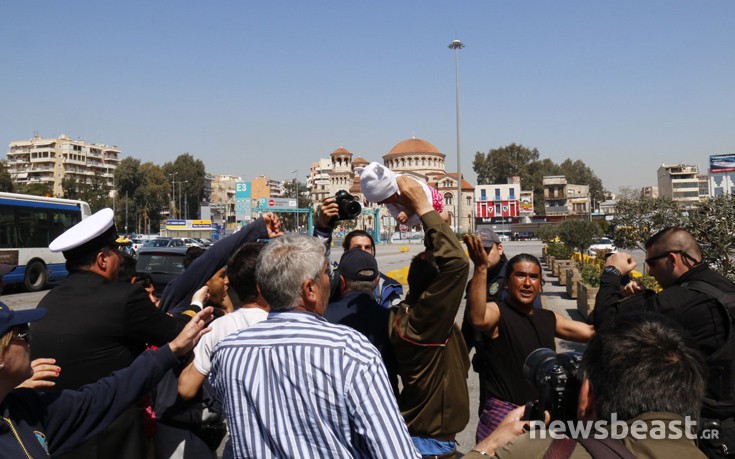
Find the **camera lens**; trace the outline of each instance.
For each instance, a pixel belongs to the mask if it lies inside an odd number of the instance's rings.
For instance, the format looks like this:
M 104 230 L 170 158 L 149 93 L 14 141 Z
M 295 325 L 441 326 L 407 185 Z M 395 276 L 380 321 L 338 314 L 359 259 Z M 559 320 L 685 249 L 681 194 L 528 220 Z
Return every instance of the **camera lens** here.
M 524 363 L 523 372 L 525 377 L 528 382 L 537 387 L 539 382 L 538 379 L 549 367 L 554 365 L 556 361 L 557 355 L 553 350 L 546 348 L 539 348 L 529 354 Z
M 361 205 L 357 202 L 353 201 L 346 204 L 345 208 L 345 212 L 348 216 L 349 219 L 353 219 L 358 217 L 360 215 L 361 211 Z

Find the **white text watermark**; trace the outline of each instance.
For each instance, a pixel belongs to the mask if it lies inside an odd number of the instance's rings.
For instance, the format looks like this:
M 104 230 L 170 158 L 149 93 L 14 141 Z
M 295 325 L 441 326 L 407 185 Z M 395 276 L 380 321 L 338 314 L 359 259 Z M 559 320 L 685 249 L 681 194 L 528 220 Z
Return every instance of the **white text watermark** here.
M 569 438 L 576 439 L 583 439 L 592 438 L 602 440 L 609 438 L 619 440 L 626 438 L 632 438 L 637 440 L 652 439 L 677 439 L 686 438 L 691 440 L 702 439 L 717 439 L 719 434 L 718 429 L 705 429 L 698 433 L 697 421 L 688 416 L 681 420 L 637 420 L 629 423 L 618 419 L 616 413 L 612 413 L 610 420 L 598 420 L 594 421 L 570 420 L 566 421 L 556 420 L 551 422 L 547 428 L 542 421 L 531 421 L 530 438 L 535 439 L 544 439 L 548 437 L 555 439 Z

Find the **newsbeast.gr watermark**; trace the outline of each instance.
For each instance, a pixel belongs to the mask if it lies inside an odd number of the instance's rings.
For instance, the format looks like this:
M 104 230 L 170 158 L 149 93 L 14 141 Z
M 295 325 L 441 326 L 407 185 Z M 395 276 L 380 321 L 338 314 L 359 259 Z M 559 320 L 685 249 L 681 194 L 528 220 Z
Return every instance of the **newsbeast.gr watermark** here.
M 652 439 L 677 439 L 686 438 L 691 440 L 702 439 L 717 439 L 719 435 L 718 429 L 704 429 L 699 433 L 697 426 L 697 421 L 688 416 L 681 420 L 638 420 L 628 423 L 618 419 L 616 413 L 612 413 L 610 420 L 598 420 L 594 421 L 570 420 L 566 421 L 556 420 L 551 422 L 547 428 L 542 421 L 531 421 L 530 439 L 545 439 L 549 437 L 553 439 L 569 438 L 574 439 L 585 439 L 592 438 L 602 440 L 609 438 L 619 440 L 626 438 L 632 438 L 637 440 Z

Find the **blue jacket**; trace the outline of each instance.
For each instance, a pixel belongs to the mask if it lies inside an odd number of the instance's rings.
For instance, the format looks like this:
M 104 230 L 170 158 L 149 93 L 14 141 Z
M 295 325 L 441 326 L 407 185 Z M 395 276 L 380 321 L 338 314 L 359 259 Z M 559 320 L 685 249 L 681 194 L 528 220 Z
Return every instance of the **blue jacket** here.
M 182 273 L 168 284 L 162 293 L 159 306 L 163 312 L 177 312 L 189 306 L 194 293 L 200 288 L 218 271 L 226 265 L 227 260 L 243 243 L 256 241 L 261 238 L 267 238 L 267 231 L 264 219 L 261 217 L 229 236 L 211 246 Z
M 392 278 L 380 272 L 380 278 L 373 294 L 375 301 L 388 310 L 391 306 L 396 306 L 402 301 L 403 291 L 402 285 Z M 318 238 L 325 246 L 325 255 L 329 263 L 330 287 L 330 303 L 340 300 L 340 280 L 336 261 L 333 265 L 330 261 L 332 238 L 332 230 L 318 227 L 318 225 L 314 227 L 313 236 Z
M 117 371 L 95 383 L 86 385 L 77 390 L 50 391 L 42 393 L 29 389 L 17 389 L 8 394 L 0 404 L 0 458 L 39 457 L 55 456 L 70 451 L 88 439 L 100 433 L 124 411 L 150 391 L 167 370 L 179 364 L 179 360 L 167 345 L 155 351 L 144 352 L 127 368 Z
M 395 394 L 398 395 L 397 363 L 392 346 L 388 338 L 389 321 L 389 309 L 385 308 L 378 304 L 370 294 L 366 293 L 350 291 L 338 301 L 329 303 L 324 318 L 331 323 L 345 325 L 350 327 L 362 333 L 380 352 L 389 377 L 390 382 Z

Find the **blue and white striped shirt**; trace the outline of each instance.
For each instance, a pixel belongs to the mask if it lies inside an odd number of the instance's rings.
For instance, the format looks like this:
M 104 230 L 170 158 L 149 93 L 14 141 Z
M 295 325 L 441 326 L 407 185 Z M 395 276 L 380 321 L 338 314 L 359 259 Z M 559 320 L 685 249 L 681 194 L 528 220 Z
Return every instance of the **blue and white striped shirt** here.
M 416 458 L 420 456 L 414 447 L 396 403 L 380 354 L 362 334 L 348 327 L 329 323 L 323 317 L 304 311 L 280 311 L 270 313 L 268 320 L 229 336 L 214 348 L 210 378 L 224 406 L 235 456 L 253 458 L 353 458 Z

